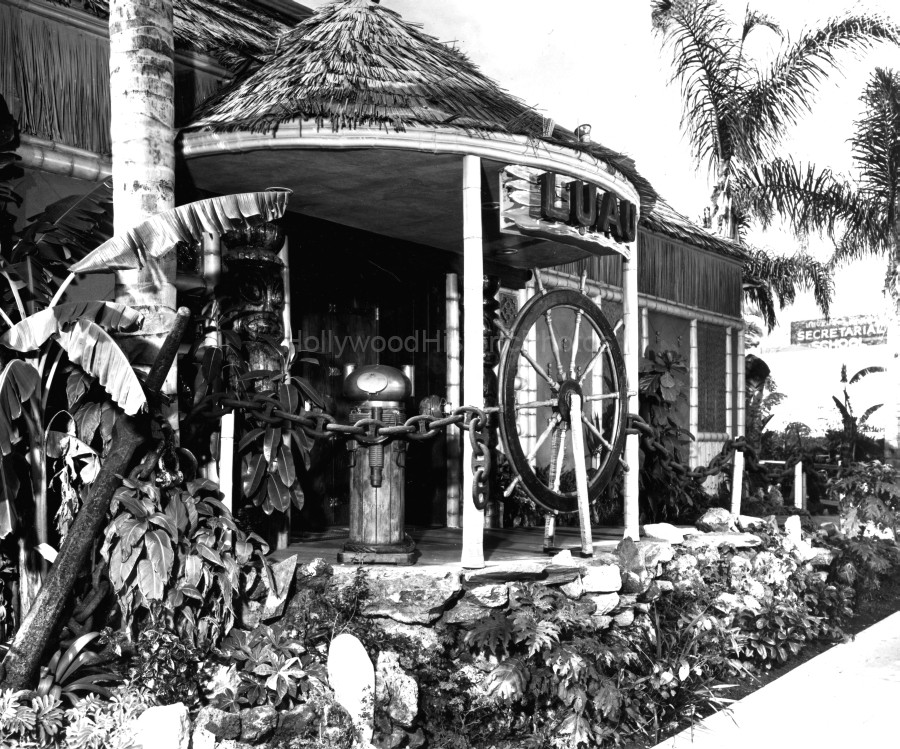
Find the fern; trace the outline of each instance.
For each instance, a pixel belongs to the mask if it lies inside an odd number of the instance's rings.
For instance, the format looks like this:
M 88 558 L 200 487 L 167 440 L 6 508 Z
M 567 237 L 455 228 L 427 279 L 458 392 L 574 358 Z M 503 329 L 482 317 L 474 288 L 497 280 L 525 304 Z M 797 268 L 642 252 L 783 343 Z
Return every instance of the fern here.
M 489 615 L 476 622 L 472 629 L 465 633 L 464 642 L 478 651 L 486 651 L 496 655 L 506 654 L 515 636 L 515 632 L 512 621 L 501 611 L 492 611 Z

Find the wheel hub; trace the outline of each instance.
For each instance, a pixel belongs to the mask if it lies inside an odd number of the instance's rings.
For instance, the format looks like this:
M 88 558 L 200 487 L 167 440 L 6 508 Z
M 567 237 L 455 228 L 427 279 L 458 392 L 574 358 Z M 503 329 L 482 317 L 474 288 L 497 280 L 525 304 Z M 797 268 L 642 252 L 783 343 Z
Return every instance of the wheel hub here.
M 570 379 L 566 379 L 560 386 L 556 409 L 557 409 L 562 419 L 567 423 L 571 423 L 571 398 L 572 394 L 583 395 L 581 387 L 576 380 Z

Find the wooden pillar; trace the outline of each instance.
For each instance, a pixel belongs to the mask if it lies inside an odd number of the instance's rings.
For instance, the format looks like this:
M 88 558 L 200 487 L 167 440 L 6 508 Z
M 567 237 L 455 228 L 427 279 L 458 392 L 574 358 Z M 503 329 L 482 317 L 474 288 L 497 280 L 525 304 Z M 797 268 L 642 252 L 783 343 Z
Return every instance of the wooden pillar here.
M 638 251 L 636 242 L 631 242 L 630 247 L 630 258 L 623 258 L 623 334 L 624 338 L 623 353 L 625 364 L 628 394 L 627 399 L 627 412 L 637 414 L 638 410 L 639 362 L 638 287 Z M 628 434 L 626 438 L 624 458 L 629 469 L 624 478 L 624 537 L 629 537 L 636 541 L 639 537 L 639 439 L 637 434 Z
M 698 345 L 698 323 L 696 319 L 691 319 L 690 324 L 689 357 L 689 376 L 690 380 L 689 395 L 689 430 L 694 437 L 690 442 L 689 465 L 693 468 L 699 464 L 699 368 Z
M 746 367 L 745 354 L 745 342 L 743 330 L 739 330 L 737 340 L 737 377 L 736 410 L 737 414 L 736 421 L 736 437 L 745 436 L 746 381 L 745 376 Z
M 730 438 L 734 436 L 733 410 L 734 406 L 733 369 L 733 358 L 732 347 L 733 329 L 730 327 L 726 327 L 725 348 L 725 431 Z
M 235 416 L 232 412 L 223 415 L 221 421 L 219 447 L 219 462 L 218 469 L 220 490 L 223 496 L 223 502 L 229 511 L 233 511 L 233 500 L 234 490 L 233 479 L 235 446 L 234 442 L 235 428 Z
M 641 310 L 641 339 L 640 356 L 646 356 L 649 348 L 650 333 L 649 328 L 649 311 L 647 307 L 643 307 Z
M 204 337 L 204 348 L 217 348 L 221 346 L 221 337 L 219 327 L 216 323 L 216 317 L 214 295 L 213 290 L 218 282 L 221 275 L 222 266 L 221 253 L 221 243 L 219 235 L 204 232 L 202 242 L 202 273 L 206 286 L 209 301 L 213 309 L 212 313 L 204 320 L 207 328 Z M 217 462 L 212 459 L 201 467 L 201 475 L 219 484 L 219 472 Z M 220 456 L 222 447 L 220 436 L 219 443 Z M 210 437 L 215 440 L 215 431 Z M 230 503 L 230 496 L 225 499 Z M 219 433 L 221 434 L 221 424 Z
M 737 515 L 741 514 L 741 507 L 743 487 L 744 459 L 744 454 L 742 450 L 735 450 L 734 454 L 731 509 L 732 514 Z
M 446 401 L 452 409 L 462 405 L 460 380 L 460 301 L 457 274 L 447 274 L 445 281 L 446 327 Z M 461 437 L 460 431 L 452 428 L 445 431 L 447 497 L 446 522 L 448 528 L 460 528 L 462 524 L 462 509 L 461 498 L 462 480 L 461 457 Z
M 485 275 L 482 283 L 483 331 L 483 355 L 484 387 L 483 400 L 485 407 L 494 407 L 499 404 L 498 393 L 498 381 L 496 369 L 500 361 L 499 342 L 499 332 L 497 326 L 499 303 L 497 299 L 500 283 L 498 277 Z M 502 528 L 503 507 L 501 490 L 496 471 L 492 471 L 490 479 L 491 500 L 485 509 L 485 528 Z M 488 449 L 490 453 L 492 466 L 497 466 L 497 447 L 499 440 L 499 417 L 491 414 L 488 418 Z
M 463 285 L 463 338 L 465 345 L 463 364 L 463 398 L 466 405 L 483 406 L 484 388 L 484 368 L 481 348 L 483 339 L 482 293 L 484 271 L 483 260 L 481 212 L 481 162 L 478 156 L 466 155 L 463 159 L 463 240 L 464 262 Z M 483 538 L 484 522 L 484 511 L 476 508 L 472 496 L 473 477 L 470 467 L 472 451 L 469 441 L 465 439 L 463 455 L 463 476 L 461 501 L 463 509 L 463 545 L 461 563 L 466 568 L 480 568 L 484 566 Z
M 794 507 L 798 509 L 803 509 L 805 502 L 805 475 L 803 469 L 803 462 L 799 460 L 794 469 Z
M 282 274 L 284 302 L 282 312 L 283 335 L 282 345 L 286 348 L 287 354 L 285 375 L 294 353 L 291 319 L 290 262 L 289 255 L 289 238 L 285 235 L 284 242 L 278 256 L 282 263 Z M 289 503 L 286 509 L 277 520 L 276 541 L 275 546 L 276 550 L 287 548 L 290 542 L 291 519 L 293 504 Z M 287 434 L 282 434 L 282 442 L 287 450 L 291 450 L 291 437 Z
M 523 452 L 528 456 L 535 445 L 537 436 L 538 409 L 528 409 L 520 411 L 518 419 L 518 425 Z M 518 375 L 522 384 L 522 390 L 520 396 L 521 402 L 532 402 L 537 400 L 537 376 L 534 369 L 523 355 L 519 361 Z M 527 335 L 523 345 L 531 357 L 536 360 L 537 354 L 537 342 L 536 329 L 533 325 Z M 518 291 L 518 308 L 522 308 L 534 292 L 534 281 L 529 281 L 525 289 Z

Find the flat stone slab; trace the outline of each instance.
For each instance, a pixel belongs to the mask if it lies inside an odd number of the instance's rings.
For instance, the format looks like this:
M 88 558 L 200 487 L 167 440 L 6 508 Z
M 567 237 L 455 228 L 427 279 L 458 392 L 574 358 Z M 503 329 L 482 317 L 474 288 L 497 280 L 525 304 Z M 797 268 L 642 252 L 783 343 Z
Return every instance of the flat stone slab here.
M 706 547 L 716 547 L 728 545 L 741 549 L 746 548 L 753 548 L 761 545 L 761 540 L 758 536 L 748 533 L 732 533 L 725 532 L 721 533 L 698 533 L 687 536 L 684 544 L 685 548 L 692 549 L 698 549 Z

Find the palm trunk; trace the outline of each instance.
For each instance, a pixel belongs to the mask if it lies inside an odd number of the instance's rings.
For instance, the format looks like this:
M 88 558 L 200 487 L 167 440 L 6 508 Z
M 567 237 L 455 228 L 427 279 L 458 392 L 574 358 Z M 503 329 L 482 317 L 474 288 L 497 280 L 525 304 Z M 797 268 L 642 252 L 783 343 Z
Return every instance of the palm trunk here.
M 173 15 L 172 0 L 111 0 L 109 25 L 110 55 L 112 170 L 116 234 L 122 233 L 146 218 L 174 207 L 174 100 Z M 176 270 L 175 252 L 161 259 L 147 258 L 141 270 L 117 272 L 115 293 L 116 301 L 135 307 L 145 314 L 144 322 L 138 334 L 119 340 L 134 366 L 149 367 L 156 358 L 167 332 L 171 329 L 177 305 L 174 283 Z M 176 394 L 176 369 L 173 365 L 162 391 L 170 397 Z M 177 432 L 177 406 L 169 414 L 170 425 Z
M 900 291 L 898 273 L 900 266 L 900 197 L 898 197 L 892 234 L 893 246 L 893 256 L 891 260 L 889 296 L 889 307 L 887 337 L 889 360 L 887 368 L 888 380 L 888 388 L 885 398 L 885 404 L 888 414 L 885 430 L 884 452 L 885 462 L 896 468 L 900 468 Z

